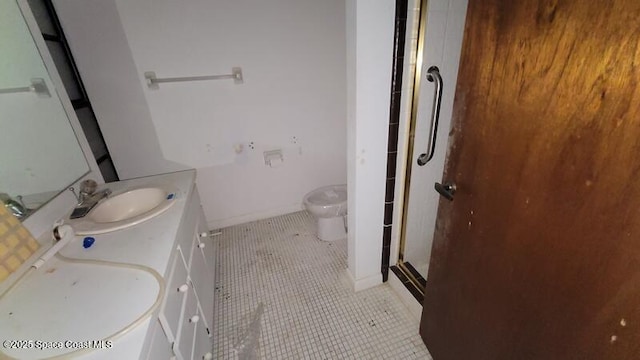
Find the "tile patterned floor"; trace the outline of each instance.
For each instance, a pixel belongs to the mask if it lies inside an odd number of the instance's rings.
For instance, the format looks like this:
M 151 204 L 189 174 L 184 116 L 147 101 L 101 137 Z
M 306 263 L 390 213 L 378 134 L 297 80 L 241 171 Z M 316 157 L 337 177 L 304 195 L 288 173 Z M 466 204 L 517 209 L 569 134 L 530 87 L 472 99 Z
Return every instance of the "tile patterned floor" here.
M 318 240 L 314 235 L 312 218 L 304 211 L 223 229 L 219 239 L 214 336 L 214 350 L 217 359 L 239 359 L 248 354 L 237 351 L 242 344 L 249 345 L 244 349 L 251 349 L 254 343 L 240 341 L 252 338 L 251 325 L 260 303 L 264 307 L 259 321 L 252 324 L 260 324 L 259 346 L 256 359 L 431 359 L 417 332 L 417 325 L 401 302 L 386 284 L 357 293 L 352 292 L 345 272 L 347 247 L 346 240 L 329 243 Z

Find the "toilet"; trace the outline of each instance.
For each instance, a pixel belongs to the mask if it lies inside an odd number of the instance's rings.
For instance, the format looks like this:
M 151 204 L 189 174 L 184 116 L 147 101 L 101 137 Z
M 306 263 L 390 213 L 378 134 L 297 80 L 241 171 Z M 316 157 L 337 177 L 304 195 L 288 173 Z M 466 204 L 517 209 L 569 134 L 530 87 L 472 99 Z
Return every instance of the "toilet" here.
M 319 239 L 326 241 L 333 241 L 346 238 L 347 190 L 346 185 L 332 185 L 330 186 L 322 187 L 312 191 L 305 195 L 303 199 L 304 208 L 317 220 L 317 235 Z

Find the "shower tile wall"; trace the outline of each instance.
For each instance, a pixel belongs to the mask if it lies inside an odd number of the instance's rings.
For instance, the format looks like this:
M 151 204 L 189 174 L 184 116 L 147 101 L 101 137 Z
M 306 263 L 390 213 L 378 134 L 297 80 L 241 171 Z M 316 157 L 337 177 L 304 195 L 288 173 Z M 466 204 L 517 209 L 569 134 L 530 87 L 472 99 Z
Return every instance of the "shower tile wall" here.
M 387 284 L 356 293 L 351 288 L 346 276 L 347 241 L 322 242 L 315 237 L 313 219 L 305 211 L 223 229 L 219 241 L 215 315 L 214 346 L 215 358 L 228 359 L 247 353 L 256 343 L 252 341 L 252 322 L 259 305 L 264 305 L 260 323 L 258 359 L 430 359 L 429 355 L 418 334 L 418 325 Z

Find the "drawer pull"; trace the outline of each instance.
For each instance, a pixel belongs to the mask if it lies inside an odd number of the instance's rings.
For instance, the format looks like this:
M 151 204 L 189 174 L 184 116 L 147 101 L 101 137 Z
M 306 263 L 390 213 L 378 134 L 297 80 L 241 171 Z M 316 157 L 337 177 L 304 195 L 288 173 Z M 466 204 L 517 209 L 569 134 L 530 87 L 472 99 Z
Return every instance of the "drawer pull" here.
M 203 243 L 199 243 L 198 246 L 198 248 L 202 249 L 206 247 L 204 246 L 207 244 Z
M 206 232 L 202 232 L 201 234 L 200 232 L 200 237 L 204 237 L 202 238 L 207 237 L 208 237 L 208 233 Z
M 177 291 L 183 293 L 187 291 L 188 289 L 188 285 L 186 284 L 184 284 L 180 286 L 177 289 Z
M 197 315 L 192 316 L 189 320 L 189 322 L 193 323 L 197 323 L 199 320 L 199 316 Z
M 213 356 L 211 352 L 207 352 L 203 357 L 204 360 L 212 360 L 213 358 Z

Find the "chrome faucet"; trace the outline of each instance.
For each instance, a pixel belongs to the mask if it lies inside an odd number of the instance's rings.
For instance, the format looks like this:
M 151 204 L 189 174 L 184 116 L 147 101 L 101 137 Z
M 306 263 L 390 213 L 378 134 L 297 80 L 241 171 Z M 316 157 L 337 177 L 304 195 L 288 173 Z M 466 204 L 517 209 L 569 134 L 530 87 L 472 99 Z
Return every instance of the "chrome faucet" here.
M 22 220 L 28 216 L 33 210 L 28 208 L 24 204 L 21 200 L 21 196 L 17 196 L 20 201 L 13 200 L 8 194 L 4 193 L 0 193 L 0 201 L 2 201 L 7 209 L 15 216 L 20 220 Z
M 94 180 L 88 179 L 82 182 L 80 186 L 80 191 L 77 199 L 80 206 L 83 203 L 94 194 L 97 188 L 97 184 Z
M 82 204 L 97 203 L 101 200 L 111 195 L 112 192 L 113 191 L 107 188 L 102 190 L 101 190 L 94 193 L 84 198 Z
M 79 194 L 77 197 L 78 203 L 76 207 L 72 212 L 70 216 L 70 219 L 82 218 L 88 214 L 90 210 L 94 207 L 103 199 L 108 197 L 113 192 L 107 188 L 96 192 L 97 184 L 94 180 L 86 180 L 81 183 Z

